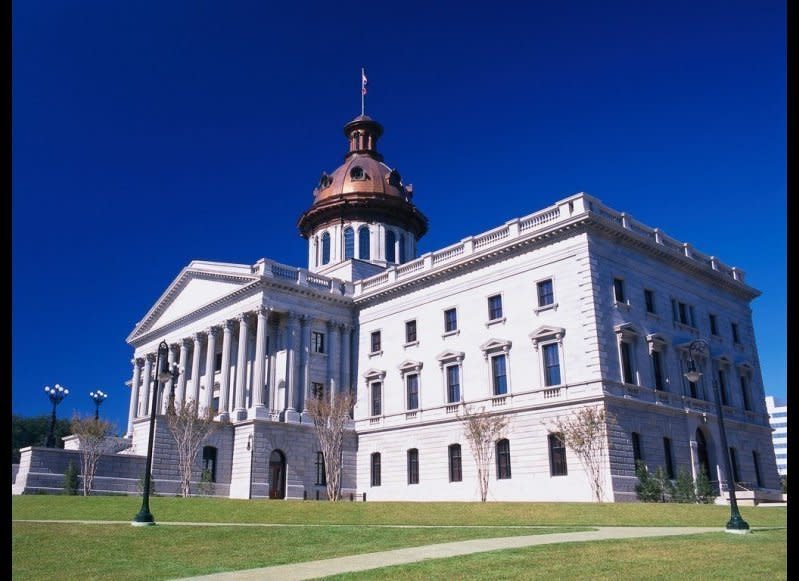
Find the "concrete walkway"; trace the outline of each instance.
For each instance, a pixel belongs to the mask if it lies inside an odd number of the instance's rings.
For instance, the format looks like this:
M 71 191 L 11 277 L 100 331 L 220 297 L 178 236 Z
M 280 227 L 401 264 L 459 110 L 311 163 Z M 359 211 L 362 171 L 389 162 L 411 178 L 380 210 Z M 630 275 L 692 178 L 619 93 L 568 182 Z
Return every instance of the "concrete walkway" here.
M 719 527 L 597 527 L 592 531 L 478 539 L 429 545 L 313 561 L 187 578 L 191 580 L 225 581 L 236 580 L 267 580 L 272 579 L 284 581 L 311 579 L 332 575 L 348 573 L 433 559 L 446 558 L 475 553 L 556 543 L 683 535 L 724 531 Z

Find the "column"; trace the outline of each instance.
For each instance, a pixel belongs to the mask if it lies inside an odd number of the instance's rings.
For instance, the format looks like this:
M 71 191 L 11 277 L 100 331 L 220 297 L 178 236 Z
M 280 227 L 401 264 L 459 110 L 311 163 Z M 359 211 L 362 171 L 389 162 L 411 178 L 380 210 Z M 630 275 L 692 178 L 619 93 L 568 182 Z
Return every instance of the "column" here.
M 286 390 L 287 396 L 285 404 L 285 421 L 291 421 L 295 422 L 299 420 L 299 415 L 296 410 L 297 370 L 296 372 L 297 354 L 298 317 L 296 313 L 289 312 L 287 316 L 286 341 L 287 357 L 286 384 L 287 382 Z
M 223 324 L 222 360 L 220 372 L 220 392 L 218 416 L 220 420 L 225 420 L 229 419 L 229 390 L 230 368 L 230 362 L 233 321 L 227 319 Z
M 193 337 L 192 368 L 192 380 L 190 392 L 187 399 L 196 402 L 199 406 L 200 367 L 200 359 L 202 344 L 202 335 L 199 333 L 195 333 Z
M 300 319 L 301 327 L 301 340 L 300 363 L 301 370 L 300 375 L 303 395 L 302 400 L 302 406 L 303 413 L 307 413 L 307 404 L 311 396 L 310 391 L 310 375 L 309 371 L 310 363 L 311 320 L 310 316 L 304 315 Z
M 252 402 L 252 406 L 248 413 L 248 418 L 264 418 L 267 414 L 267 410 L 264 404 L 264 392 L 265 378 L 266 338 L 268 319 L 268 311 L 262 306 L 256 310 L 257 318 L 255 353 L 255 358 L 253 367 Z
M 130 399 L 128 423 L 126 437 L 131 438 L 133 434 L 133 421 L 137 414 L 138 408 L 140 373 L 140 358 L 135 358 L 130 361 L 133 366 L 133 373 L 131 385 L 131 395 Z
M 342 380 L 341 391 L 344 393 L 351 393 L 352 390 L 351 385 L 351 335 L 352 327 L 349 325 L 345 324 L 342 326 L 341 345 L 342 354 L 341 361 L 341 374 Z
M 236 379 L 234 420 L 242 420 L 246 418 L 245 398 L 246 382 L 246 362 L 247 348 L 248 328 L 249 326 L 247 313 L 238 316 L 239 328 L 239 334 L 237 350 Z
M 214 386 L 214 372 L 216 336 L 218 329 L 215 327 L 210 327 L 206 332 L 207 339 L 206 354 L 205 377 L 205 391 L 203 394 L 201 405 L 201 413 L 205 414 L 212 407 Z
M 326 325 L 328 345 L 327 376 L 326 394 L 331 401 L 333 396 L 338 390 L 338 380 L 337 376 L 339 364 L 338 366 L 339 349 L 338 324 L 332 321 L 327 321 Z
M 152 381 L 151 375 L 153 359 L 153 355 L 148 353 L 145 357 L 144 366 L 142 385 L 142 405 L 140 412 L 141 417 L 149 417 L 149 399 Z
M 269 366 L 268 373 L 269 395 L 269 401 L 267 406 L 270 412 L 270 416 L 273 420 L 277 420 L 282 407 L 277 400 L 277 395 L 278 391 L 277 387 L 276 368 L 276 355 L 279 348 L 279 323 L 277 317 L 273 317 L 270 322 L 268 328 L 270 338 L 269 343 Z
M 166 414 L 169 407 L 170 396 L 172 395 L 175 384 L 174 379 L 172 377 L 165 383 L 162 395 L 162 400 L 159 406 L 162 414 Z M 168 368 L 171 372 L 173 370 L 175 362 L 175 350 L 177 346 L 173 344 L 169 345 L 168 356 Z
M 180 358 L 179 369 L 180 373 L 178 380 L 177 391 L 175 401 L 175 405 L 178 406 L 182 405 L 185 399 L 186 387 L 186 380 L 188 369 L 188 355 L 189 339 L 182 339 L 180 345 Z

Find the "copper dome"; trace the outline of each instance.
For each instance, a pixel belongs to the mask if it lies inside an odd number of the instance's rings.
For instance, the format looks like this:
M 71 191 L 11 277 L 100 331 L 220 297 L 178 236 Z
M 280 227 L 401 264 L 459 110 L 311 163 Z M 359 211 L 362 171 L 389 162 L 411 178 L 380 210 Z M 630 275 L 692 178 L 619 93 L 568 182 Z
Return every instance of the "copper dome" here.
M 402 227 L 414 233 L 418 239 L 427 231 L 427 218 L 412 205 L 412 185 L 405 186 L 399 173 L 384 163 L 376 148 L 377 139 L 382 135 L 383 130 L 380 124 L 367 116 L 360 115 L 344 126 L 344 133 L 348 137 L 350 146 L 344 162 L 331 175 L 323 172 L 313 192 L 314 201 L 311 207 L 299 218 L 298 227 L 302 236 L 306 238 L 320 226 L 336 221 L 345 220 L 379 221 Z

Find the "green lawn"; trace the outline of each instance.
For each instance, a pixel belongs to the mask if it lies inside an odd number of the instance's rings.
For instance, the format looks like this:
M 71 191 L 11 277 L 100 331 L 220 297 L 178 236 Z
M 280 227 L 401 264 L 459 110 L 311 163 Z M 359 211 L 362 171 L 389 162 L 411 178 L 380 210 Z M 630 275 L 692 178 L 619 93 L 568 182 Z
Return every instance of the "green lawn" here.
M 465 539 L 572 531 L 598 525 L 633 526 L 724 526 L 729 517 L 729 507 L 696 505 L 555 503 L 405 503 L 282 501 L 154 497 L 149 504 L 160 527 L 138 527 L 127 525 L 140 508 L 140 497 L 88 496 L 12 496 L 12 570 L 14 579 L 161 579 L 303 561 Z M 550 577 L 606 578 L 658 576 L 707 577 L 719 568 L 742 572 L 767 571 L 769 579 L 785 577 L 787 509 L 781 508 L 742 507 L 742 515 L 756 531 L 747 537 L 721 533 L 698 536 L 554 545 L 473 555 L 452 560 L 438 560 L 383 571 L 378 575 L 395 577 L 528 578 L 534 570 Z M 169 526 L 168 522 L 275 524 L 311 524 L 319 526 Z M 51 520 L 124 521 L 120 524 L 26 523 L 22 520 Z M 42 550 L 55 542 L 69 550 L 66 559 L 63 551 Z M 378 528 L 376 524 L 418 525 L 410 528 Z

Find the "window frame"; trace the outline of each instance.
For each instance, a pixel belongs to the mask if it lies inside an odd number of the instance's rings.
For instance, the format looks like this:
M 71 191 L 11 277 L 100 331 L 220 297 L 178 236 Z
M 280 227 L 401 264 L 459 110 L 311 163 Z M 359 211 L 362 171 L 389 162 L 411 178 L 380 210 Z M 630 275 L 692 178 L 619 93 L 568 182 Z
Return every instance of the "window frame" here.
M 419 372 L 410 372 L 405 374 L 404 378 L 406 397 L 406 411 L 415 411 L 420 409 L 420 397 Z M 411 379 L 415 379 L 415 405 L 411 406 Z
M 613 287 L 613 296 L 615 304 L 622 304 L 627 305 L 626 296 L 625 282 L 624 278 L 615 276 L 614 275 L 612 289 Z
M 644 290 L 644 298 L 645 310 L 647 314 L 653 315 L 657 314 L 657 311 L 655 305 L 654 290 L 646 288 Z
M 554 279 L 551 277 L 536 281 L 536 292 L 537 310 L 541 310 L 553 308 L 557 306 L 554 295 Z M 541 293 L 545 285 L 548 285 L 549 293 Z M 549 297 L 549 302 L 543 302 Z
M 405 345 L 415 344 L 418 343 L 418 338 L 417 319 L 412 319 L 405 322 Z
M 311 339 L 312 352 L 315 353 L 322 354 L 326 353 L 325 338 L 325 332 L 312 330 Z
M 370 400 L 369 398 L 370 405 L 369 409 L 370 413 L 370 417 L 374 418 L 383 416 L 383 396 L 382 392 L 383 382 L 382 380 L 374 380 L 369 383 L 370 391 Z
M 509 438 L 502 438 L 495 443 L 496 469 L 496 476 L 497 480 L 509 480 L 512 478 L 511 463 L 511 455 L 509 442 Z
M 458 328 L 458 320 L 457 307 L 446 308 L 443 312 L 444 320 L 444 333 L 445 335 L 457 333 L 459 329 Z
M 382 460 L 380 452 L 373 452 L 370 457 L 370 487 L 377 487 L 381 486 L 381 464 Z
M 370 332 L 370 344 L 369 342 L 370 349 L 369 354 L 372 355 L 382 353 L 382 337 L 381 330 L 374 330 Z
M 631 432 L 631 438 L 633 453 L 634 465 L 637 469 L 638 463 L 643 463 L 644 459 L 643 454 L 641 443 L 641 436 L 639 432 Z
M 664 467 L 668 478 L 671 480 L 675 479 L 674 463 L 672 443 L 671 438 L 663 436 Z
M 355 258 L 355 232 L 352 226 L 348 225 L 343 229 L 343 234 L 344 260 L 347 260 Z
M 462 461 L 462 452 L 461 445 L 457 443 L 448 445 L 448 458 L 449 478 L 449 482 L 463 482 Z
M 558 432 L 552 432 L 547 435 L 548 441 L 549 462 L 550 466 L 550 477 L 568 476 L 568 468 L 566 448 L 562 433 Z
M 316 456 L 315 467 L 316 475 L 316 479 L 315 486 L 326 486 L 327 483 L 326 478 L 326 472 L 325 468 L 324 455 L 322 451 L 317 451 Z
M 488 322 L 494 322 L 504 320 L 502 293 L 497 293 L 487 297 L 488 317 Z
M 419 457 L 418 448 L 412 448 L 407 450 L 406 454 L 407 464 L 407 485 L 419 485 Z

